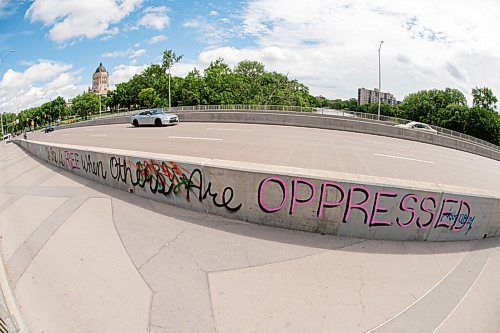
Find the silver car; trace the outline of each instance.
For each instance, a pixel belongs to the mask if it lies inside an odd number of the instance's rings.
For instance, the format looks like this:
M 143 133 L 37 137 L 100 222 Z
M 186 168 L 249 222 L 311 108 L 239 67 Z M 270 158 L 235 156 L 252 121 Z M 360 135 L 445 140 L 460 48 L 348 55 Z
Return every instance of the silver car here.
M 163 112 L 160 108 L 151 110 L 144 111 L 138 114 L 134 114 L 131 118 L 131 124 L 136 127 L 143 125 L 151 125 L 158 126 L 179 124 L 179 119 L 177 115 Z
M 433 128 L 426 124 L 414 121 L 404 124 L 395 125 L 395 127 L 416 130 L 434 134 L 437 134 L 437 130 L 433 129 Z

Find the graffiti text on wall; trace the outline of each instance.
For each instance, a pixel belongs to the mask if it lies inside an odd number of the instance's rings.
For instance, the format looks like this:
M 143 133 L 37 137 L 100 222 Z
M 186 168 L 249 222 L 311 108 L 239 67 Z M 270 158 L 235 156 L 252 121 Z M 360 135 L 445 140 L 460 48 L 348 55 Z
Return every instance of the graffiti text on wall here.
M 397 225 L 404 228 L 414 225 L 419 228 L 444 228 L 457 232 L 469 227 L 466 233 L 472 228 L 472 224 L 475 218 L 472 214 L 471 204 L 465 200 L 461 200 L 447 197 L 440 199 L 435 195 L 429 194 L 422 196 L 412 193 L 402 195 L 395 192 L 378 191 L 374 193 L 367 186 L 354 185 L 347 188 L 339 183 L 324 181 L 319 187 L 307 179 L 297 178 L 292 179 L 291 186 L 282 178 L 277 176 L 270 176 L 261 181 L 258 189 L 257 198 L 260 209 L 266 213 L 273 213 L 281 211 L 288 205 L 288 214 L 293 215 L 299 206 L 306 206 L 315 205 L 316 217 L 322 220 L 327 209 L 341 209 L 342 223 L 350 223 L 352 213 L 357 212 L 362 215 L 363 223 L 370 227 L 387 226 Z M 268 202 L 271 196 L 278 197 L 278 203 L 271 206 Z M 299 189 L 308 194 L 304 197 L 298 198 Z
M 210 198 L 216 207 L 222 207 L 233 212 L 238 211 L 243 204 L 233 205 L 234 191 L 232 187 L 226 186 L 221 193 L 213 190 L 212 182 L 204 183 L 203 173 L 197 168 L 190 172 L 173 162 L 161 162 L 152 160 L 133 163 L 121 157 L 111 157 L 109 164 L 112 178 L 119 182 L 142 188 L 148 188 L 153 193 L 157 193 L 167 196 L 172 193 L 177 194 L 181 192 L 184 193 L 187 201 L 191 201 L 191 194 L 194 194 L 201 203 L 206 199 Z
M 71 170 L 82 170 L 87 173 L 106 179 L 107 175 L 107 171 L 105 170 L 101 161 L 94 161 L 90 154 L 80 154 L 76 151 L 66 150 L 63 151 L 55 149 L 52 147 L 47 147 L 47 157 L 48 161 L 58 166 L 63 168 L 67 168 Z

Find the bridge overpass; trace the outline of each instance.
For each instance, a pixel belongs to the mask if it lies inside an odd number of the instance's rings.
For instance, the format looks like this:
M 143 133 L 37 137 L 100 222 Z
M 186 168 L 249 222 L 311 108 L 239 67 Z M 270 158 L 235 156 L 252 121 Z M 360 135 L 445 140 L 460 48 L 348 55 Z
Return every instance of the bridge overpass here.
M 1 249 L 8 286 L 2 283 L 6 302 L 21 330 L 55 332 L 176 332 L 293 331 L 392 332 L 411 329 L 421 332 L 497 331 L 500 326 L 496 312 L 500 305 L 499 288 L 494 287 L 500 275 L 497 208 L 499 162 L 490 158 L 420 142 L 342 131 L 298 127 L 235 123 L 232 117 L 226 123 L 220 118 L 215 122 L 183 122 L 180 126 L 157 128 L 132 128 L 126 123 L 59 130 L 48 135 L 37 133 L 21 144 L 26 150 L 14 145 L 3 146 L 0 161 L 0 215 Z M 475 215 L 463 219 L 469 208 Z M 433 212 L 432 225 L 425 226 Z

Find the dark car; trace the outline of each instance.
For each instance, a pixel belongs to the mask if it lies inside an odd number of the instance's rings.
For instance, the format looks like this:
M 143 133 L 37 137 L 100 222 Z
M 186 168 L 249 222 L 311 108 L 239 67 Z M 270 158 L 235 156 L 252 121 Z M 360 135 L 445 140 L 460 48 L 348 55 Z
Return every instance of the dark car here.
M 47 126 L 44 131 L 46 133 L 52 132 L 54 131 L 54 127 L 50 126 Z

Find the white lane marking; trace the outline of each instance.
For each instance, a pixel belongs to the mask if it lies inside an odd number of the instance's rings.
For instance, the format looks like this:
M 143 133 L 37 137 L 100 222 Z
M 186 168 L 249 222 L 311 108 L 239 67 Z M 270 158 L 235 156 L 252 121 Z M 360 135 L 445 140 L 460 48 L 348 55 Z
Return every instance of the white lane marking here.
M 382 145 L 393 146 L 401 148 L 405 148 L 405 149 L 409 147 L 407 146 L 406 146 L 398 144 L 384 143 L 373 141 L 364 141 L 367 143 L 380 144 Z
M 191 137 L 173 136 L 169 136 L 169 138 L 174 139 L 184 139 L 197 140 L 201 140 L 218 141 L 222 141 L 222 139 L 218 138 L 211 138 L 195 137 Z
M 105 137 L 109 135 L 105 134 L 90 134 L 90 136 L 97 137 Z
M 387 155 L 383 154 L 373 153 L 373 155 L 378 156 L 391 158 L 407 160 L 420 162 L 433 164 L 436 162 L 430 161 L 422 160 L 410 158 L 397 156 Z
M 233 129 L 216 128 L 207 128 L 207 130 L 225 131 L 229 131 L 242 132 L 252 132 L 252 130 Z

